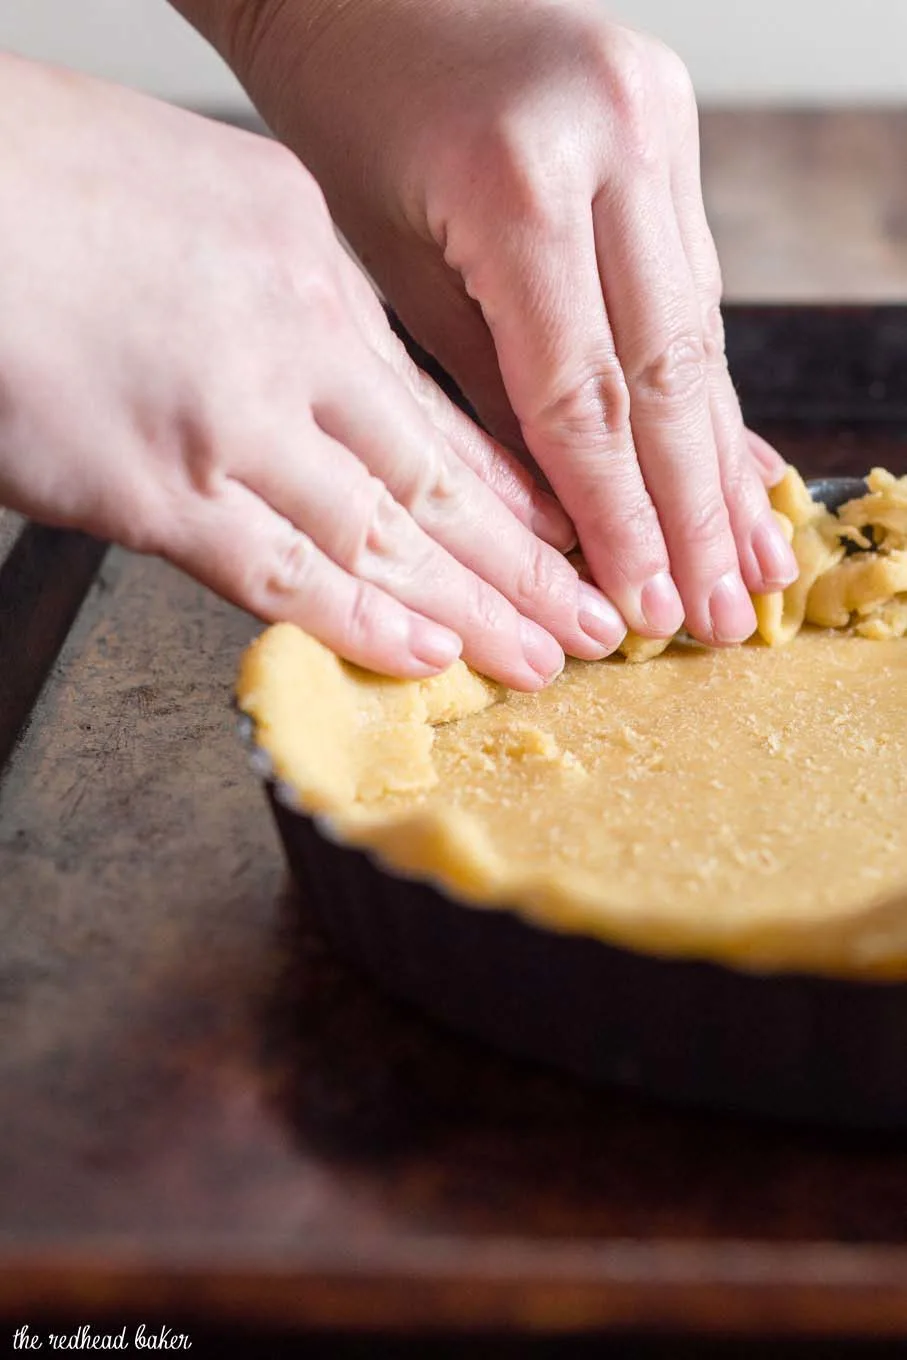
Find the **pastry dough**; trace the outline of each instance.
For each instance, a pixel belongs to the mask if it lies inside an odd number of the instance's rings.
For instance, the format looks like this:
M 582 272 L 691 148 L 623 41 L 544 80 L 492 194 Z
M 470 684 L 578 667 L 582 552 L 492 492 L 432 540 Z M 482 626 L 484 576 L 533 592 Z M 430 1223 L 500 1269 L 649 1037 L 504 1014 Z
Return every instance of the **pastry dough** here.
M 870 493 L 845 505 L 836 516 L 813 501 L 799 473 L 789 466 L 782 480 L 770 493 L 773 509 L 793 549 L 800 568 L 798 578 L 785 592 L 754 598 L 759 636 L 770 645 L 783 645 L 792 640 L 806 621 L 823 627 L 843 628 L 852 624 L 857 633 L 876 640 L 907 636 L 907 476 L 899 479 L 880 469 L 872 470 L 867 479 Z M 627 661 L 648 661 L 664 651 L 669 644 L 640 638 L 630 633 L 620 648 Z M 876 552 L 845 556 L 848 542 L 861 549 L 874 545 Z
M 646 951 L 703 957 L 755 969 L 795 969 L 857 977 L 907 978 L 907 661 L 904 557 L 907 484 L 874 472 L 870 494 L 846 509 L 839 521 L 805 502 L 793 473 L 775 496 L 803 568 L 799 586 L 760 609 L 760 633 L 773 644 L 789 640 L 811 617 L 847 626 L 848 631 L 802 630 L 790 646 L 765 646 L 761 640 L 720 652 L 677 641 L 651 665 L 569 662 L 560 680 L 537 696 L 501 691 L 458 663 L 442 677 L 422 683 L 383 679 L 357 670 L 290 624 L 270 628 L 245 654 L 237 695 L 278 778 L 291 786 L 301 810 L 326 817 L 333 835 L 374 852 L 390 869 L 427 878 L 482 908 L 507 906 L 546 928 L 574 931 Z M 870 530 L 880 553 L 845 556 L 841 536 Z

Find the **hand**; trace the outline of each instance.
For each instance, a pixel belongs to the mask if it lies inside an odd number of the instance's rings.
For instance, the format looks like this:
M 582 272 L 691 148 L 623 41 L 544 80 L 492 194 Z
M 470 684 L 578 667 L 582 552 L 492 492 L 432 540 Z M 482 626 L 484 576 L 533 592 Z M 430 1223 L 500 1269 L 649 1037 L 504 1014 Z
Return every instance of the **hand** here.
M 264 619 L 292 619 L 357 663 L 403 676 L 424 676 L 447 666 L 460 652 L 484 673 L 517 688 L 537 689 L 563 666 L 563 647 L 581 657 L 601 657 L 620 643 L 624 624 L 597 590 L 582 584 L 559 550 L 573 542 L 572 526 L 551 497 L 417 372 L 390 331 L 372 290 L 340 246 L 317 184 L 286 149 L 113 88 L 11 59 L 0 59 L 5 95 L 0 110 L 0 218 L 4 223 L 0 284 L 0 502 L 46 521 L 85 528 L 138 550 L 160 554 Z
M 725 361 L 720 312 L 721 279 L 701 196 L 696 105 L 682 62 L 658 42 L 603 19 L 599 4 L 578 0 L 239 0 L 218 40 L 276 131 L 298 150 L 320 179 L 338 224 L 417 338 L 454 374 L 490 427 L 511 444 L 525 443 L 572 517 L 593 576 L 635 632 L 668 637 L 683 621 L 697 638 L 713 644 L 739 642 L 756 628 L 749 593 L 780 589 L 796 576 L 796 563 L 771 514 L 763 484 L 781 475 L 778 455 L 746 433 Z

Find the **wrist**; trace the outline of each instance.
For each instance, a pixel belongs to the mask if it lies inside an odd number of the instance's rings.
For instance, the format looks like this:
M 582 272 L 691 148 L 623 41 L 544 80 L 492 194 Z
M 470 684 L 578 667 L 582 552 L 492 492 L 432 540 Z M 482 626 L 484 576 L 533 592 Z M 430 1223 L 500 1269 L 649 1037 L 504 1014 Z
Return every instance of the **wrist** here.
M 294 79 L 298 79 L 300 66 L 324 33 L 347 11 L 356 7 L 350 0 L 171 0 L 172 5 L 214 46 L 257 102 L 263 103 L 265 116 L 269 116 L 270 90 L 285 81 L 286 55 L 292 62 Z
M 368 87 L 370 70 L 381 65 L 385 54 L 373 20 L 386 0 L 172 0 L 175 5 L 203 31 L 235 73 L 270 129 L 297 153 L 328 194 L 332 209 L 340 209 L 334 180 L 353 155 L 346 107 L 356 104 L 356 91 Z

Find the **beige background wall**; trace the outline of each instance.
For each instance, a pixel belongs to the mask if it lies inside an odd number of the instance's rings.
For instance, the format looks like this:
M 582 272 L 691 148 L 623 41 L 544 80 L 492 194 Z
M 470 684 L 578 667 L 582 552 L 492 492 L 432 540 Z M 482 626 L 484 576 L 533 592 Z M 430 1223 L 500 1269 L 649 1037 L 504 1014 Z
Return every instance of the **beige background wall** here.
M 686 57 L 703 101 L 729 103 L 907 102 L 907 0 L 706 0 L 608 0 L 608 11 L 658 33 Z M 244 99 L 235 82 L 216 57 L 163 0 L 0 0 L 0 46 L 78 66 L 187 103 L 235 105 Z

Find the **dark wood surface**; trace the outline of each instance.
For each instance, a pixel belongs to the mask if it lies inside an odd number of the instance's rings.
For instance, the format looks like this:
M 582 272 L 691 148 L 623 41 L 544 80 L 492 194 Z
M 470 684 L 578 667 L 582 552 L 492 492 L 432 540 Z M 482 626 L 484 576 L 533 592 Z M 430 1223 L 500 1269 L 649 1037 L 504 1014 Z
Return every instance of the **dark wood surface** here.
M 287 885 L 275 835 L 234 734 L 228 699 L 237 657 L 256 625 L 164 566 L 112 551 L 88 597 L 0 784 L 0 1329 L 51 1314 L 84 1321 L 151 1316 L 210 1326 L 590 1333 L 665 1332 L 675 1335 L 907 1337 L 907 1142 L 783 1128 L 663 1109 L 511 1063 L 438 1031 L 352 977 L 330 957 Z M 896 419 L 875 432 L 765 427 L 808 472 L 880 461 L 907 470 L 907 429 Z M 47 591 L 59 589 L 48 557 Z

